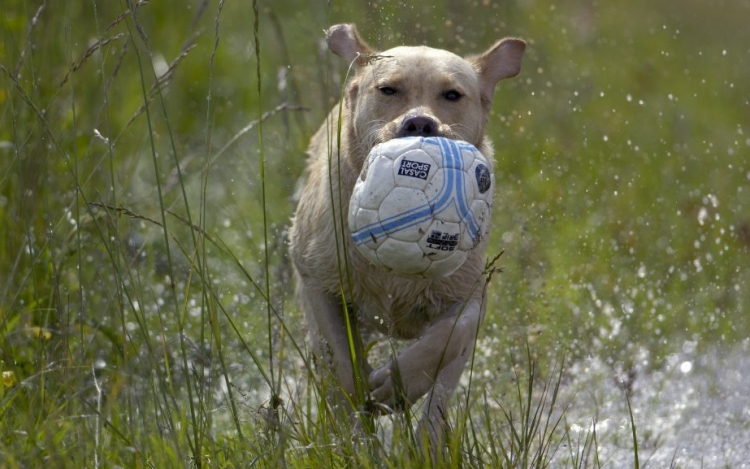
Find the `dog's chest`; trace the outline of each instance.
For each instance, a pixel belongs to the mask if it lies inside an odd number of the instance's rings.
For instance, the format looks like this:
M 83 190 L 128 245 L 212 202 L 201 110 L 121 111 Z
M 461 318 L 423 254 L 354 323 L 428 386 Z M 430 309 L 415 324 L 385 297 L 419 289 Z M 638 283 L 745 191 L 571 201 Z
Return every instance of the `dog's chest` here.
M 444 299 L 434 289 L 431 282 L 401 278 L 389 275 L 380 275 L 378 271 L 373 275 L 362 275 L 352 283 L 353 295 L 358 313 L 360 319 L 381 332 L 401 338 L 408 339 L 418 336 L 427 325 L 444 309 L 443 305 Z

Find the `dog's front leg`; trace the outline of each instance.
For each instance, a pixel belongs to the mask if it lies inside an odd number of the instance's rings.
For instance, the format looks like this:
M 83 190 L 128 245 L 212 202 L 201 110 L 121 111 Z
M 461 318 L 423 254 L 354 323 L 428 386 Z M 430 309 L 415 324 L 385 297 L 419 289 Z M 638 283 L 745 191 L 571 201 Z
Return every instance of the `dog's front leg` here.
M 446 421 L 449 402 L 457 386 L 464 369 L 473 351 L 474 343 L 472 343 L 465 352 L 457 357 L 439 372 L 438 377 L 427 398 L 425 411 L 419 423 L 418 435 L 426 434 L 429 439 L 432 448 L 439 448 L 444 440 L 446 431 L 448 427 Z
M 471 300 L 466 303 L 459 303 L 452 306 L 446 313 L 430 326 L 418 340 L 398 354 L 397 359 L 372 372 L 369 377 L 371 395 L 374 400 L 395 409 L 412 404 L 432 388 L 427 413 L 439 420 L 447 402 L 457 384 L 467 360 L 471 354 L 476 336 L 483 317 L 484 309 L 478 300 Z
M 345 312 L 340 302 L 315 284 L 315 280 L 307 279 L 297 272 L 297 296 L 303 309 L 312 319 L 319 335 L 324 339 L 331 352 L 332 360 L 330 365 L 342 392 L 351 399 L 356 396 L 355 378 L 346 323 Z M 366 361 L 363 354 L 362 342 L 356 327 L 355 320 L 351 314 L 352 320 L 351 328 L 354 344 L 354 351 L 360 365 L 361 373 L 366 373 Z M 315 351 L 320 354 L 320 349 Z

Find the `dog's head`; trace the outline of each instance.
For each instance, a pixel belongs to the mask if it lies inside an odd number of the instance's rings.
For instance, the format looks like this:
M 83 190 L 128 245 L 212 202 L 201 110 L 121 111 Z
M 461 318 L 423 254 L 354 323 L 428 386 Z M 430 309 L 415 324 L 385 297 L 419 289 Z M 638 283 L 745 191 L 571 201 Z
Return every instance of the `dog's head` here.
M 355 65 L 356 74 L 347 87 L 345 101 L 350 120 L 347 124 L 362 158 L 377 144 L 390 139 L 407 136 L 440 136 L 468 141 L 481 149 L 485 147 L 484 130 L 493 97 L 495 86 L 499 80 L 518 75 L 525 44 L 522 40 L 510 38 L 503 39 L 478 56 L 463 58 L 448 51 L 426 47 L 398 47 L 377 53 L 361 39 L 354 24 L 342 24 L 331 27 L 327 32 L 327 40 L 330 50 Z

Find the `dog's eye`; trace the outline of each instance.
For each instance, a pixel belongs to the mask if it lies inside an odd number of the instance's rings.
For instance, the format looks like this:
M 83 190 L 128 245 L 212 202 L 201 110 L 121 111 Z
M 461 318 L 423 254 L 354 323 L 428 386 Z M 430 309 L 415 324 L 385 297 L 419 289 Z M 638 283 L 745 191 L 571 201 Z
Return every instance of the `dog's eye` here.
M 382 94 L 387 95 L 394 95 L 398 92 L 397 91 L 396 89 L 388 86 L 382 86 L 378 88 L 381 92 Z
M 443 93 L 443 96 L 446 100 L 451 101 L 457 101 L 461 99 L 462 97 L 461 93 L 455 90 L 450 90 Z

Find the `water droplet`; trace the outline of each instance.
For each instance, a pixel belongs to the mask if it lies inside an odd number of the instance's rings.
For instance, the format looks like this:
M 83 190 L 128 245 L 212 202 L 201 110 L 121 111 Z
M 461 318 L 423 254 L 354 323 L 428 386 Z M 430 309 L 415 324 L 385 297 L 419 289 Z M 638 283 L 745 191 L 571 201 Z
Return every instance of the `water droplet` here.
M 708 213 L 706 208 L 702 206 L 699 210 L 698 217 L 698 221 L 701 226 L 703 226 L 705 222 L 708 217 Z

